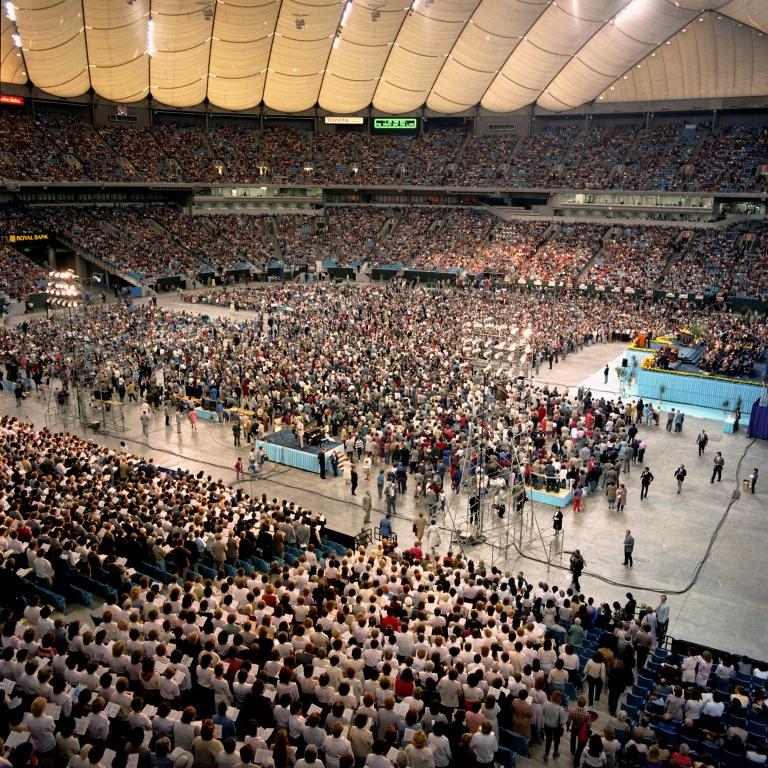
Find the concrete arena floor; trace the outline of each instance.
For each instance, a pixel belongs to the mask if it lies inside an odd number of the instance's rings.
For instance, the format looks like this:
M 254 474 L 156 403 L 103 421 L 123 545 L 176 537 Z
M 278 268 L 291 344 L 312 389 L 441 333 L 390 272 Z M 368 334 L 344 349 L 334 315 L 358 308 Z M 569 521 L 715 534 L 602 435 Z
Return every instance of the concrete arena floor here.
M 492 562 L 513 572 L 523 570 L 529 579 L 568 584 L 567 553 L 580 547 L 588 566 L 581 582 L 584 593 L 606 600 L 622 599 L 631 590 L 638 601 L 656 605 L 660 591 L 667 591 L 671 608 L 670 635 L 768 660 L 768 641 L 765 636 L 765 580 L 761 578 L 768 535 L 764 521 L 768 476 L 768 442 L 750 442 L 743 431 L 734 435 L 722 434 L 722 420 L 686 417 L 683 434 L 668 433 L 662 428 L 642 428 L 640 434 L 649 444 L 645 459 L 655 476 L 649 498 L 641 503 L 639 496 L 640 465 L 633 465 L 628 481 L 628 508 L 620 515 L 610 511 L 601 492 L 586 499 L 585 510 L 575 519 L 570 506 L 565 512 L 562 558 L 556 557 L 550 568 L 510 549 L 503 560 L 485 544 L 467 549 L 467 556 Z M 87 435 L 114 448 L 124 439 L 129 450 L 152 458 L 162 466 L 182 466 L 233 482 L 236 456 L 247 456 L 248 444 L 236 451 L 229 426 L 200 421 L 194 434 L 186 421 L 179 436 L 174 425 L 165 428 L 162 413 L 153 414 L 148 441 L 141 436 L 138 404 L 124 406 L 126 433 Z M 374 502 L 373 525 L 377 524 L 383 504 L 378 501 L 374 478 L 366 482 L 361 471 L 358 497 L 352 497 L 344 479 L 327 478 L 268 463 L 263 477 L 244 483 L 248 492 L 289 499 L 327 514 L 329 528 L 357 532 L 362 524 L 361 495 L 369 486 Z M 594 378 L 607 362 L 620 355 L 624 344 L 597 345 L 556 364 L 551 372 L 543 365 L 538 380 L 569 386 Z M 734 502 L 695 584 L 689 587 L 698 563 L 705 557 L 711 539 L 737 486 L 737 463 L 744 453 L 740 479 L 759 466 L 761 474 L 756 495 L 744 494 Z M 12 391 L 0 396 L 0 412 L 27 418 L 40 428 L 46 425 L 47 397 L 33 394 L 17 410 Z M 409 493 L 398 499 L 395 529 L 404 545 L 412 543 L 411 521 L 422 507 Z M 229 313 L 227 308 L 182 304 L 173 295 L 160 298 L 161 305 L 214 315 Z M 622 566 L 624 529 L 630 528 L 636 540 L 634 569 Z M 722 483 L 709 484 L 713 457 L 719 449 L 726 459 Z M 678 497 L 672 472 L 681 461 L 690 470 L 682 494 Z M 551 523 L 552 508 L 538 504 L 534 508 L 538 523 L 546 533 Z M 702 427 L 711 436 L 706 454 L 698 459 L 695 438 Z M 544 551 L 538 546 L 530 554 L 539 559 Z M 448 536 L 443 535 L 443 552 L 448 549 Z

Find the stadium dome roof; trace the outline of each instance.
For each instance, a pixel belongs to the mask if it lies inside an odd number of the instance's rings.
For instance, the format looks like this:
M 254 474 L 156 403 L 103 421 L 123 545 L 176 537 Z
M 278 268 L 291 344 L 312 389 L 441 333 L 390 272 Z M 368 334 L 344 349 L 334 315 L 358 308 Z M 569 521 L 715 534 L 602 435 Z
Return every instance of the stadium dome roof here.
M 3 83 L 31 84 L 55 96 L 73 98 L 93 90 L 104 99 L 136 103 L 151 94 L 156 101 L 174 107 L 193 107 L 205 101 L 223 109 L 242 110 L 261 105 L 290 114 L 316 106 L 341 115 L 371 107 L 385 113 L 404 114 L 423 106 L 440 113 L 459 113 L 476 106 L 495 112 L 512 112 L 532 104 L 551 111 L 565 111 L 595 100 L 617 102 L 762 96 L 768 94 L 768 0 L 1 0 L 0 79 Z

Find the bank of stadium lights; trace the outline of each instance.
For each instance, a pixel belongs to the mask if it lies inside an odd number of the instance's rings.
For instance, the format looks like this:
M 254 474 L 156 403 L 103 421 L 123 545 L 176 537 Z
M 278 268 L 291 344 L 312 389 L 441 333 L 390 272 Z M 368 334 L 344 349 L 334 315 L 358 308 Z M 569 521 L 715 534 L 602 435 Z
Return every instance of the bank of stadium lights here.
M 80 298 L 80 290 L 75 273 L 70 269 L 62 271 L 53 271 L 49 272 L 46 290 L 47 300 L 48 304 L 52 306 L 72 309 L 78 307 Z

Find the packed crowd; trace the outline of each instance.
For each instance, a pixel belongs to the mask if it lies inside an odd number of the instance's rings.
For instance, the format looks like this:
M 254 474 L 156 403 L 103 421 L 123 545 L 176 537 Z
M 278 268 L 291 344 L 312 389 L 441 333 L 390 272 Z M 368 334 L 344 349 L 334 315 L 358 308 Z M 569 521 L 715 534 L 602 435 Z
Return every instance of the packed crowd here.
M 765 189 L 768 178 L 768 130 L 761 126 L 726 127 L 711 134 L 673 124 L 641 130 L 636 126 L 596 126 L 587 133 L 576 125 L 548 126 L 531 136 L 519 139 L 515 133 L 495 136 L 468 136 L 463 129 L 433 128 L 417 136 L 377 136 L 355 131 L 311 133 L 288 126 L 268 126 L 212 120 L 207 133 L 202 127 L 162 123 L 151 129 L 126 126 L 90 126 L 79 114 L 40 111 L 36 120 L 6 111 L 0 113 L 0 139 L 6 149 L 0 156 L 3 178 L 54 181 L 160 181 L 323 184 L 449 184 L 453 186 L 563 187 L 582 189 L 681 189 L 729 191 Z
M 499 222 L 492 230 L 487 244 L 476 257 L 475 262 L 468 267 L 475 272 L 507 273 L 520 271 L 522 265 L 530 261 L 545 239 L 545 234 L 551 225 L 550 222 L 515 220 Z
M 514 155 L 510 157 L 498 180 L 498 186 L 547 188 L 546 187 L 561 187 L 559 178 L 563 164 L 580 130 L 575 126 L 564 126 L 559 128 L 547 127 L 530 137 L 525 138 L 515 149 Z
M 675 188 L 675 180 L 680 166 L 688 163 L 699 141 L 699 133 L 695 130 L 686 129 L 676 124 L 665 124 L 652 129 L 642 131 L 634 149 L 627 158 L 622 168 L 617 170 L 613 178 L 613 189 L 653 189 L 666 190 Z
M 641 604 L 628 592 L 624 605 L 587 598 L 577 584 L 530 583 L 524 578 L 457 555 L 382 541 L 358 552 L 335 547 L 323 539 L 324 519 L 289 502 L 252 497 L 208 476 L 161 470 L 152 462 L 72 436 L 35 430 L 31 425 L 5 416 L 0 421 L 0 473 L 5 479 L 5 512 L 0 523 L 2 592 L 0 732 L 6 764 L 130 768 L 313 768 L 441 768 L 514 764 L 514 753 L 556 757 L 568 748 L 577 767 L 709 768 L 729 754 L 764 765 L 766 735 L 765 671 L 749 660 L 690 650 L 684 659 L 659 648 L 670 618 L 665 596 L 657 606 Z M 634 419 L 615 404 L 584 397 L 574 403 L 547 392 L 509 393 L 508 407 L 519 410 L 531 435 L 546 434 L 549 420 L 556 426 L 553 443 L 582 464 L 568 424 L 589 432 L 610 474 L 611 440 L 626 435 Z M 103 596 L 105 606 L 87 620 L 53 614 L 51 601 L 61 594 L 76 602 L 91 590 Z M 395 445 L 438 483 L 430 453 L 417 442 L 430 431 L 412 435 L 417 455 Z M 447 411 L 437 434 L 445 440 L 464 429 L 457 412 Z M 609 721 L 596 726 L 602 691 L 607 692 Z M 575 482 L 598 483 L 593 472 Z
M 767 177 L 759 174 L 758 169 L 768 164 L 768 126 L 744 126 L 742 127 L 727 127 L 704 137 L 700 149 L 696 154 L 692 165 L 688 174 L 679 178 L 676 188 L 683 189 L 730 192 L 743 189 L 745 182 L 749 188 L 768 190 Z
M 47 271 L 36 262 L 8 245 L 0 244 L 0 293 L 4 294 L 10 299 L 16 301 L 23 301 L 31 294 L 39 291 L 41 286 L 45 285 L 48 275 Z
M 516 275 L 527 280 L 546 280 L 550 279 L 574 281 L 578 278 L 601 249 L 606 228 L 603 226 L 577 223 L 569 224 L 559 224 L 551 236 L 543 242 L 530 259 L 522 262 Z
M 499 220 L 480 209 L 431 206 L 388 208 L 369 206 L 329 206 L 322 217 L 302 215 L 251 216 L 227 214 L 194 217 L 167 205 L 136 205 L 112 207 L 46 207 L 10 208 L 0 211 L 0 232 L 49 232 L 60 235 L 85 251 L 146 282 L 159 277 L 260 266 L 280 256 L 289 263 L 313 266 L 317 258 L 343 265 L 366 260 L 372 264 L 397 264 L 427 270 L 507 274 L 513 278 L 574 281 L 638 289 L 660 287 L 674 291 L 762 297 L 768 293 L 768 268 L 764 257 L 767 228 L 754 223 L 714 228 L 684 230 L 653 226 L 607 229 L 605 225 L 556 223 L 536 220 Z M 21 272 L 8 272 L 8 289 L 16 294 L 27 291 Z
M 391 209 L 364 207 L 330 207 L 325 207 L 325 213 L 316 238 L 318 258 L 333 260 L 339 265 L 344 266 L 354 262 L 360 263 L 366 260 L 378 260 L 376 248 L 380 232 L 386 221 L 390 219 L 393 213 Z
M 706 340 L 707 350 L 699 365 L 703 370 L 731 376 L 753 376 L 754 364 L 764 362 L 766 351 L 766 338 L 760 325 L 740 318 L 734 318 L 730 320 L 724 320 L 709 332 Z
M 696 229 L 690 243 L 684 247 L 669 274 L 665 276 L 664 286 L 671 290 L 721 294 L 735 293 L 734 274 L 742 260 L 742 256 L 746 245 L 743 239 L 746 229 L 739 225 L 732 225 L 719 229 Z M 745 291 L 743 295 L 759 297 L 768 290 L 768 285 L 765 281 L 765 271 L 758 269 L 744 285 L 743 280 L 739 287 Z
M 512 157 L 520 138 L 515 132 L 496 135 L 473 136 L 467 142 L 459 156 L 457 169 L 452 178 L 452 184 L 459 186 L 501 186 L 502 182 L 497 180 L 506 164 L 512 162 Z
M 405 184 L 426 185 L 439 185 L 460 178 L 452 176 L 455 169 L 453 163 L 467 136 L 464 130 L 438 129 L 433 129 L 414 139 L 409 150 L 409 157 L 400 180 Z
M 676 241 L 680 234 L 680 229 L 661 227 L 635 227 L 613 228 L 604 238 L 602 250 L 584 278 L 586 282 L 592 282 L 612 287 L 640 289 L 644 287 L 660 285 L 671 258 L 677 251 Z
M 614 173 L 623 162 L 629 148 L 638 130 L 637 126 L 616 125 L 604 128 L 596 127 L 591 131 L 583 133 L 576 139 L 566 168 L 558 183 L 559 186 L 576 189 L 610 189 L 613 185 Z

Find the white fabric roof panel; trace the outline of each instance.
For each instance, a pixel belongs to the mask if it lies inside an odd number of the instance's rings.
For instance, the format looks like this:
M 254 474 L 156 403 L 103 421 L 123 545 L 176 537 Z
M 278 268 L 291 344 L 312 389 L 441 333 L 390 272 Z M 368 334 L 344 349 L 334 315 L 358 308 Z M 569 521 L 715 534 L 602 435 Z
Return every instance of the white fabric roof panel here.
M 149 0 L 135 0 L 134 4 L 111 2 L 100 0 L 83 0 L 86 27 L 85 31 L 92 86 L 98 95 L 110 100 L 128 102 L 142 100 L 148 93 L 149 58 L 147 54 L 147 24 L 149 9 Z
M 217 2 L 211 47 L 210 75 L 207 94 L 210 101 L 218 107 L 233 110 L 247 109 L 257 106 L 262 101 L 272 43 L 280 7 L 280 0 L 238 0 L 234 2 Z
M 264 95 L 264 103 L 271 108 L 287 112 L 295 112 L 309 109 L 316 104 L 331 49 L 344 7 L 343 3 L 338 0 L 283 0 L 280 11 L 275 38 L 273 42 Z
M 154 25 L 154 51 L 150 65 L 150 89 L 153 96 L 161 102 L 176 107 L 194 106 L 202 102 L 206 96 L 209 53 L 212 32 L 210 20 L 206 20 L 201 12 L 201 7 L 197 0 L 151 0 L 151 15 Z
M 14 27 L 5 13 L 0 12 L 0 82 L 21 85 L 27 84 L 28 79 L 26 73 L 25 64 L 20 50 L 13 41 Z
M 599 30 L 567 64 L 538 100 L 540 106 L 555 111 L 572 108 L 592 99 L 629 68 L 646 56 L 668 37 L 693 18 L 693 13 L 674 6 L 670 7 L 668 0 L 636 0 L 632 4 L 621 9 L 610 23 L 604 25 Z
M 374 107 L 385 112 L 400 113 L 409 112 L 422 106 L 427 100 L 432 87 L 455 43 L 479 4 L 478 0 L 445 0 L 433 1 L 428 6 L 425 0 L 421 0 L 417 8 L 408 14 L 390 54 L 373 100 Z
M 390 114 L 406 114 L 424 106 L 439 112 L 459 113 L 478 105 L 495 112 L 510 112 L 534 104 L 553 112 L 577 108 L 596 99 L 613 102 L 765 96 L 768 92 L 768 0 L 131 0 L 9 0 L 0 0 L 0 80 L 4 83 L 27 84 L 64 98 L 84 95 L 91 86 L 100 97 L 119 102 L 141 101 L 150 91 L 156 102 L 176 107 L 196 106 L 206 99 L 218 107 L 237 111 L 262 105 L 291 114 L 317 105 L 342 115 L 372 107 Z M 148 21 L 152 19 L 153 52 L 148 55 Z M 19 34 L 23 56 L 13 40 Z
M 407 0 L 385 0 L 367 5 L 356 2 L 351 7 L 337 44 L 332 50 L 319 97 L 319 103 L 322 108 L 344 114 L 358 111 L 367 107 L 371 102 L 392 46 L 408 11 Z M 378 16 L 374 22 L 373 11 L 378 11 Z
M 482 105 L 494 111 L 512 111 L 525 106 L 537 98 L 569 61 L 607 21 L 626 4 L 625 0 L 559 0 L 553 2 L 534 25 L 509 59 L 483 99 Z
M 60 0 L 53 5 L 47 0 L 25 0 L 24 7 L 16 6 L 17 25 L 29 77 L 38 87 L 54 95 L 67 98 L 81 95 L 91 87 L 86 49 L 81 0 Z
M 468 108 L 478 103 L 501 68 L 532 25 L 549 4 L 549 0 L 530 2 L 523 0 L 483 0 L 464 29 L 439 75 L 426 105 L 440 112 L 450 112 Z
M 620 102 L 761 96 L 768 93 L 768 36 L 715 11 L 699 15 L 641 62 L 641 68 L 635 67 L 620 77 L 599 96 L 599 101 Z

